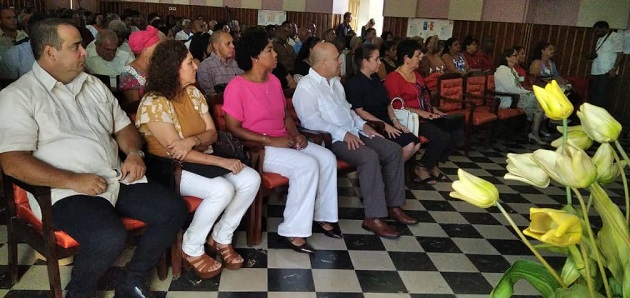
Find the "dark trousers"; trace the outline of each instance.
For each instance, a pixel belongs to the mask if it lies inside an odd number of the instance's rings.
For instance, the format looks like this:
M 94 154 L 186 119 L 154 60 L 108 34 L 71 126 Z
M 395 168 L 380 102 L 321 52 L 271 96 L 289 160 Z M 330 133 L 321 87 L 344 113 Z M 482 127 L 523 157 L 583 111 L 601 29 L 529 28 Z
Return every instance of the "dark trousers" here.
M 607 73 L 600 75 L 591 75 L 589 85 L 589 103 L 603 108 L 610 111 L 611 98 L 610 96 L 611 94 L 610 90 L 613 86 L 614 78 L 611 78 Z
M 78 195 L 65 198 L 53 204 L 53 229 L 64 231 L 80 243 L 79 252 L 75 259 L 70 282 L 66 289 L 77 297 L 89 297 L 96 289 L 97 281 L 116 260 L 124 249 L 127 237 L 127 232 L 119 217 L 128 217 L 145 222 L 147 226 L 143 235 L 137 240 L 135 252 L 130 262 L 126 265 L 125 273 L 119 281 L 133 283 L 141 283 L 150 269 L 155 266 L 183 224 L 187 211 L 184 201 L 167 188 L 157 183 L 149 181 L 149 183 L 128 185 L 121 185 L 117 203 L 115 207 L 108 201 L 102 198 L 83 195 Z
M 419 125 L 419 134 L 429 139 L 429 142 L 423 155 L 420 161 L 423 167 L 432 168 L 439 162 L 443 162 L 447 161 L 449 156 L 456 150 L 457 146 L 464 138 L 464 133 L 462 128 L 451 131 L 446 130 L 430 121 L 427 121 Z
M 361 192 L 364 207 L 365 217 L 370 218 L 374 218 L 387 217 L 387 207 L 399 207 L 404 205 L 405 199 L 404 170 L 404 162 L 402 158 L 402 148 L 398 144 L 380 137 L 375 137 L 371 139 L 361 135 L 361 140 L 367 145 L 361 146 L 355 150 L 349 150 L 345 142 L 339 141 L 332 144 L 331 151 L 340 159 L 352 165 L 357 167 Z

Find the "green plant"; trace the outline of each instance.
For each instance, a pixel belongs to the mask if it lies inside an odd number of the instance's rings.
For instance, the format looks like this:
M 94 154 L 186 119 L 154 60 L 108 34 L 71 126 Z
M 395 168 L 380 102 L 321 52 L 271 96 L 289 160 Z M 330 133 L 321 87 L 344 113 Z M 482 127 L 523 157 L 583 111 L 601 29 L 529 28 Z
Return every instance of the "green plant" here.
M 572 113 L 573 107 L 554 80 L 543 89 L 534 85 L 535 94 L 545 113 L 551 119 L 563 121 L 563 126 L 558 128 L 564 135 L 551 144 L 558 150 L 539 149 L 532 153 L 518 154 L 508 154 L 505 179 L 513 179 L 541 188 L 547 187 L 552 180 L 565 186 L 567 202 L 563 209 L 530 208 L 530 226 L 522 232 L 501 205 L 498 190 L 489 182 L 458 169 L 458 181 L 453 182 L 451 196 L 468 202 L 482 208 L 496 206 L 506 218 L 519 237 L 531 250 L 539 262 L 518 260 L 504 274 L 491 293 L 491 297 L 510 297 L 513 292 L 513 286 L 518 280 L 525 279 L 545 297 L 630 297 L 630 200 L 624 167 L 630 160 L 617 140 L 622 127 L 605 109 L 585 103 L 577 113 L 581 121 L 581 126 L 568 127 L 566 118 Z M 613 203 L 602 187 L 616 180 L 621 175 L 624 188 L 626 212 L 625 217 L 617 205 Z M 566 261 L 560 273 L 550 266 L 537 250 L 546 249 L 566 255 Z M 597 234 L 593 233 L 588 215 L 591 208 L 595 209 L 601 218 L 603 225 Z M 585 151 L 596 142 L 601 144 L 592 158 Z M 540 245 L 533 245 L 524 235 L 540 240 Z M 580 192 L 581 188 L 590 191 L 587 201 Z

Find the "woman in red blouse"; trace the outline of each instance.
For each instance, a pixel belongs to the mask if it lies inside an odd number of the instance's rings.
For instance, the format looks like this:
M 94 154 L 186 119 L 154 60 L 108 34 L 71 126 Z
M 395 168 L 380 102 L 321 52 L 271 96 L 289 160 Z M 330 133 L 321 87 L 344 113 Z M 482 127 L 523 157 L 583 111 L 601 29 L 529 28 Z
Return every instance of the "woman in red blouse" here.
M 423 183 L 434 184 L 436 180 L 448 180 L 438 167 L 438 162 L 445 162 L 456 149 L 457 144 L 463 139 L 464 135 L 462 128 L 450 131 L 432 121 L 446 115 L 437 109 L 431 106 L 430 94 L 425 85 L 423 78 L 416 70 L 419 66 L 421 55 L 420 46 L 414 41 L 405 40 L 398 45 L 397 56 L 399 67 L 388 75 L 385 81 L 385 85 L 390 99 L 400 96 L 404 102 L 404 108 L 419 115 L 420 119 L 419 134 L 427 137 L 430 141 L 422 158 L 419 165 L 416 169 L 416 173 Z

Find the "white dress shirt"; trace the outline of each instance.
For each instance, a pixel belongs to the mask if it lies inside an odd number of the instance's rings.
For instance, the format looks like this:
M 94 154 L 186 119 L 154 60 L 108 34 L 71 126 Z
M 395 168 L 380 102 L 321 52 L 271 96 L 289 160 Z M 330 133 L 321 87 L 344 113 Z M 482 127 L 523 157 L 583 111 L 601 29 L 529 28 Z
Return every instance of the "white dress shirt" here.
M 623 40 L 620 34 L 616 32 L 611 32 L 609 37 L 606 40 L 606 36 L 600 37 L 596 44 L 596 48 L 600 47 L 597 51 L 597 58 L 593 60 L 592 64 L 591 75 L 599 75 L 608 73 L 612 69 L 617 58 L 617 55 L 623 52 Z
M 349 132 L 358 137 L 367 121 L 360 118 L 351 108 L 351 104 L 346 101 L 344 89 L 338 77 L 329 80 L 321 76 L 311 67 L 308 75 L 303 77 L 299 82 L 293 97 L 293 103 L 298 116 L 303 126 L 308 129 L 325 131 L 331 133 L 334 142 L 344 140 L 345 134 Z
M 126 51 L 119 48 L 117 49 L 115 57 L 112 61 L 107 61 L 99 56 L 95 48 L 94 40 L 86 47 L 87 55 L 85 64 L 88 71 L 92 74 L 106 75 L 110 77 L 110 83 L 112 87 L 117 86 L 116 76 L 120 74 L 124 71 L 124 67 L 133 61 L 134 57 Z

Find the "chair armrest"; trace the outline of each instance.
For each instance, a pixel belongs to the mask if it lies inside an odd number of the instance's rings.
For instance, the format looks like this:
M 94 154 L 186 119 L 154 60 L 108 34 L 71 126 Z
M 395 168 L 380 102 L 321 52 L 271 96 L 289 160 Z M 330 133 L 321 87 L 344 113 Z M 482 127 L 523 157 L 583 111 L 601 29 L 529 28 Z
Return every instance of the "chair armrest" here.
M 40 206 L 43 215 L 45 207 L 51 211 L 52 204 L 51 199 L 51 188 L 46 186 L 36 186 L 28 184 L 22 181 L 7 175 L 3 173 L 2 177 L 4 185 L 5 197 L 7 199 L 9 198 L 8 193 L 9 192 L 13 193 L 13 186 L 14 184 L 28 192 L 32 194 Z M 14 204 L 14 202 L 11 203 Z
M 367 124 L 377 132 L 380 134 L 385 135 L 386 135 L 384 122 L 380 121 L 375 121 L 369 120 L 368 119 Z
M 332 137 L 330 133 L 324 131 L 316 130 L 312 130 L 301 127 L 298 127 L 298 131 L 303 135 L 307 137 L 308 140 L 319 145 L 323 143 L 328 149 L 332 143 Z

